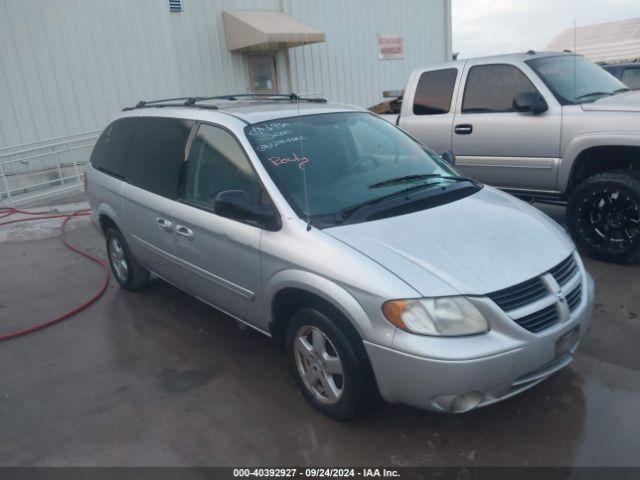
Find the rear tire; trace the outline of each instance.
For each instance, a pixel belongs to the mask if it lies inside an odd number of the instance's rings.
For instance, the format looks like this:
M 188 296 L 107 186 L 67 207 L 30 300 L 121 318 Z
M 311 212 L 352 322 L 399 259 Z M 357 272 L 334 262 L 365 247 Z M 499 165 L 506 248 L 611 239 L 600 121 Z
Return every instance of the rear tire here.
M 369 385 L 369 369 L 367 360 L 359 353 L 348 333 L 319 309 L 311 308 L 303 308 L 294 314 L 287 327 L 286 338 L 287 354 L 291 370 L 297 385 L 305 399 L 317 410 L 326 416 L 337 421 L 347 421 L 362 415 L 371 403 L 372 394 Z
M 107 251 L 112 272 L 117 281 L 122 288 L 129 290 L 139 290 L 148 284 L 150 277 L 150 273 L 138 265 L 121 232 L 116 228 L 108 228 L 106 236 Z
M 567 209 L 567 221 L 570 232 L 578 247 L 589 256 L 607 262 L 628 264 L 640 262 L 640 173 L 627 170 L 614 170 L 591 176 L 576 187 L 570 196 Z

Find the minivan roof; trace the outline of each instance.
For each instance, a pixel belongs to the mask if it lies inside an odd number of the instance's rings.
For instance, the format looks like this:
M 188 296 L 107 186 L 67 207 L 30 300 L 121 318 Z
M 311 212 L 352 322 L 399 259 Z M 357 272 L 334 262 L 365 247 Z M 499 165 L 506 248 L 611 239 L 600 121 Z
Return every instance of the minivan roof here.
M 326 102 L 326 103 L 298 101 L 287 99 L 270 100 L 252 99 L 224 100 L 214 100 L 200 103 L 196 106 L 179 104 L 175 105 L 160 104 L 156 105 L 151 104 L 140 108 L 134 108 L 126 109 L 121 116 L 150 116 L 177 117 L 198 120 L 205 119 L 210 113 L 212 117 L 217 113 L 226 113 L 238 118 L 248 124 L 252 124 L 281 118 L 315 114 L 354 111 L 366 111 L 366 109 L 351 105 Z

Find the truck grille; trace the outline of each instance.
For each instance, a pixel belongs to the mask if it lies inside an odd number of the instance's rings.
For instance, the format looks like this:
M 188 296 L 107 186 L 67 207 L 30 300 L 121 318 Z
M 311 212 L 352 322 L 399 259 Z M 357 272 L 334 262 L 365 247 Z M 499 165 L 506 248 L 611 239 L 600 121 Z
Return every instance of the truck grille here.
M 582 289 L 580 280 L 575 277 L 580 273 L 575 257 L 571 255 L 549 271 L 542 275 L 505 289 L 489 294 L 488 297 L 507 313 L 517 324 L 530 331 L 536 333 L 544 330 L 559 322 L 569 318 L 560 318 L 568 315 L 576 309 L 582 300 Z M 544 306 L 532 312 L 525 307 L 537 301 Z M 564 288 L 570 289 L 570 292 L 565 294 Z M 546 298 L 547 302 L 539 301 Z M 524 312 L 517 312 L 520 308 Z M 562 305 L 566 301 L 567 306 Z

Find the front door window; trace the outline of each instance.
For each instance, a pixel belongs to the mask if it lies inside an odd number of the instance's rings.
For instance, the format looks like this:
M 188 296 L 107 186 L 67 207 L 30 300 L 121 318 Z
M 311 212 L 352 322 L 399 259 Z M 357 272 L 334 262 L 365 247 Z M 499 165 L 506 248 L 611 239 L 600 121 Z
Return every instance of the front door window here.
M 247 58 L 251 91 L 257 93 L 277 93 L 278 89 L 277 82 L 275 55 L 249 55 Z

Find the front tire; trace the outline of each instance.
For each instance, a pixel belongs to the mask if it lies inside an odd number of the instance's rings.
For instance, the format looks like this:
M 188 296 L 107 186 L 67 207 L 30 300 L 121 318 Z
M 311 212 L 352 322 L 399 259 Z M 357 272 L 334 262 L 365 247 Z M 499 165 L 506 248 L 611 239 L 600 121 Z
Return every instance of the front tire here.
M 366 361 L 353 345 L 354 340 L 323 312 L 314 308 L 303 308 L 293 316 L 287 327 L 286 341 L 288 360 L 297 385 L 306 400 L 317 410 L 328 417 L 338 421 L 345 421 L 353 419 L 363 413 L 368 403 L 368 393 L 367 382 L 368 374 Z
M 129 248 L 121 232 L 116 228 L 109 228 L 106 234 L 107 251 L 112 273 L 121 287 L 128 290 L 139 290 L 148 284 L 150 277 L 150 273 L 146 270 L 139 266 Z
M 571 235 L 579 248 L 591 257 L 608 262 L 619 263 L 636 263 L 640 261 L 640 176 L 637 172 L 624 170 L 615 170 L 594 175 L 578 185 L 570 196 L 567 209 L 567 221 Z

